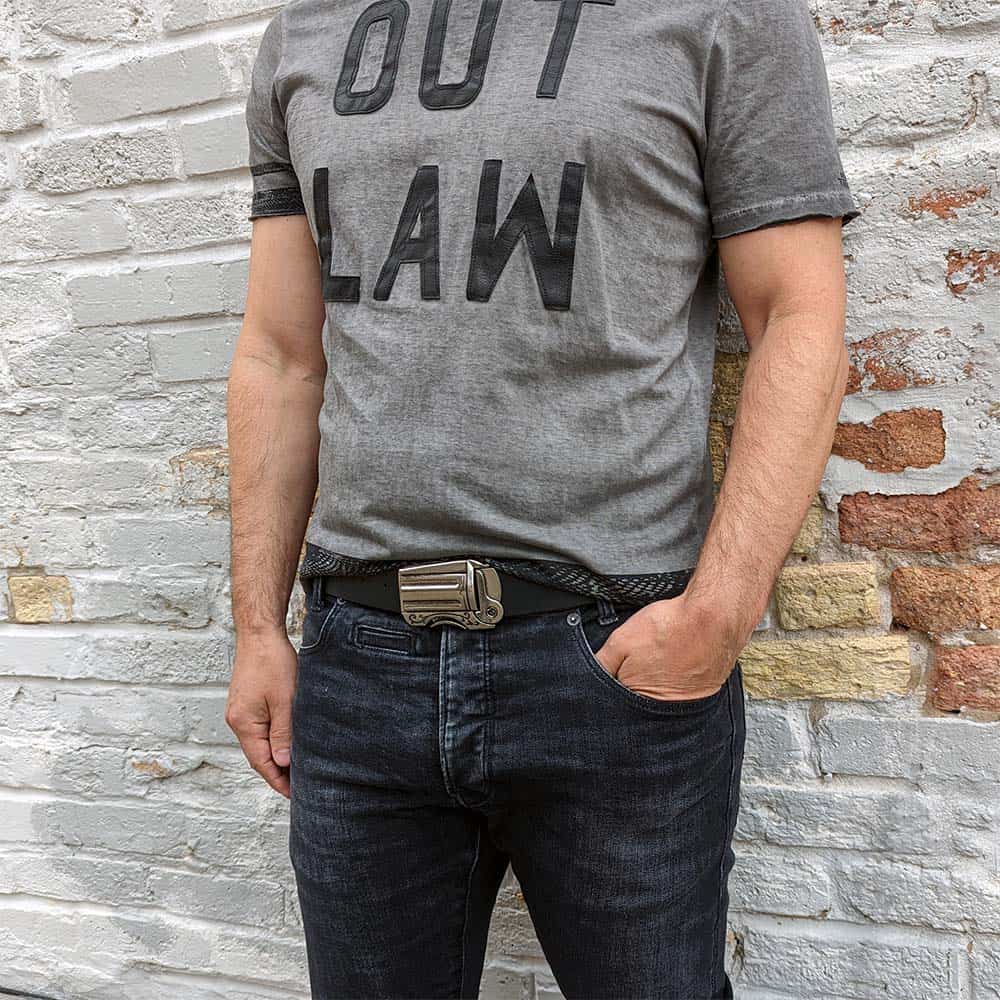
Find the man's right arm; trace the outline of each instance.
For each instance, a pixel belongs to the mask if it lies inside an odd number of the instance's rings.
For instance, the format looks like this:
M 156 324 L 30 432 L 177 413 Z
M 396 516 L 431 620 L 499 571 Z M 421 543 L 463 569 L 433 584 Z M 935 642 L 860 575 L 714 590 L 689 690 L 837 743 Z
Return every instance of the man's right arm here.
M 254 219 L 251 247 L 249 284 L 243 323 L 230 370 L 227 409 L 232 540 L 231 563 L 232 610 L 236 634 L 236 650 L 225 719 L 237 736 L 250 763 L 279 793 L 289 796 L 288 769 L 291 732 L 291 702 L 295 684 L 296 656 L 285 631 L 285 620 L 301 547 L 316 491 L 319 440 L 318 423 L 326 371 L 321 335 L 325 313 L 317 252 L 304 214 Z

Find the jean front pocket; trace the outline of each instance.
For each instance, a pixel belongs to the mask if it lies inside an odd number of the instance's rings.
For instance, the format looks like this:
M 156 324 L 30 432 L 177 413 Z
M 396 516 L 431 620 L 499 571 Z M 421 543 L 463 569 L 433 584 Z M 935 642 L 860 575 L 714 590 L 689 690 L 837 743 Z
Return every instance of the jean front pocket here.
M 574 646 L 589 675 L 599 681 L 603 689 L 637 708 L 660 715 L 689 715 L 709 710 L 721 700 L 726 687 L 724 682 L 714 694 L 694 699 L 660 699 L 633 690 L 609 672 L 597 658 L 597 653 L 610 634 L 621 622 L 603 624 L 593 615 L 584 615 L 574 610 L 567 617 L 566 621 L 571 630 Z
M 338 613 L 343 608 L 345 601 L 341 598 L 336 596 L 332 601 L 313 608 L 307 608 L 302 627 L 302 641 L 298 650 L 299 655 L 316 650 L 323 644 Z

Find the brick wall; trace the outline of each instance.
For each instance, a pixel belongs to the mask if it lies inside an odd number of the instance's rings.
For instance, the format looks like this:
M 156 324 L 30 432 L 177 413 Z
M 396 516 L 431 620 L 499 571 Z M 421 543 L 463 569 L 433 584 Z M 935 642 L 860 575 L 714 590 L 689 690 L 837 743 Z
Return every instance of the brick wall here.
M 304 998 L 304 954 L 286 847 L 287 806 L 248 770 L 222 718 L 231 646 L 227 584 L 225 377 L 246 289 L 248 186 L 242 113 L 251 57 L 274 4 L 255 0 L 0 0 L 0 544 L 6 581 L 0 589 L 0 718 L 5 732 L 0 800 L 0 987 L 72 998 Z M 891 997 L 909 1000 L 998 1000 L 1000 991 L 1000 561 L 1000 407 L 996 387 L 1000 330 L 1000 8 L 994 0 L 830 0 L 814 7 L 826 51 L 846 170 L 865 213 L 846 231 L 852 378 L 829 468 L 759 631 L 743 658 L 750 700 L 748 753 L 734 877 L 729 960 L 742 1000 Z M 513 881 L 498 902 L 484 992 L 492 1000 L 557 996 Z M 712 437 L 720 477 L 746 349 L 731 312 L 722 313 Z

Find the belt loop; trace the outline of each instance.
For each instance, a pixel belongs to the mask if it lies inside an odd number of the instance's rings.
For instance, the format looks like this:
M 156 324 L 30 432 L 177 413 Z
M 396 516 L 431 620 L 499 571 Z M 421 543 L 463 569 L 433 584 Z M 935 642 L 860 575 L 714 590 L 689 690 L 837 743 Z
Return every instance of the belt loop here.
M 597 600 L 599 615 L 598 622 L 602 625 L 606 625 L 614 623 L 619 617 L 612 601 L 603 597 L 598 597 Z
M 313 611 L 319 610 L 321 606 L 322 586 L 322 576 L 316 576 L 303 581 L 308 608 Z

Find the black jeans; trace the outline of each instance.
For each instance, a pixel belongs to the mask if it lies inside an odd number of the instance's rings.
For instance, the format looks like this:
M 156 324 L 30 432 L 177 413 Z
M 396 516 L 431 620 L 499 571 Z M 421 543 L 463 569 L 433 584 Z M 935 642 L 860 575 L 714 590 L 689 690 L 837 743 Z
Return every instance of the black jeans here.
M 579 610 L 506 618 L 491 630 L 408 626 L 400 616 L 335 598 L 324 603 L 309 599 L 293 709 L 290 852 L 304 925 L 312 993 L 314 999 L 477 997 L 492 907 L 508 863 L 517 877 L 540 944 L 565 997 L 692 999 L 733 997 L 723 966 L 729 876 L 745 734 L 742 678 L 738 662 L 717 694 L 693 701 L 664 701 L 633 692 L 606 672 L 592 654 L 631 610 L 604 601 L 581 604 Z

